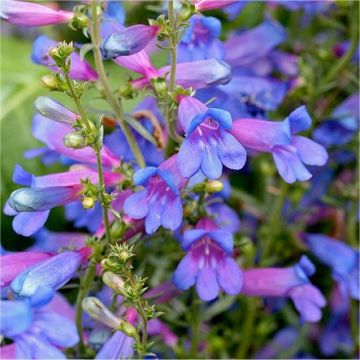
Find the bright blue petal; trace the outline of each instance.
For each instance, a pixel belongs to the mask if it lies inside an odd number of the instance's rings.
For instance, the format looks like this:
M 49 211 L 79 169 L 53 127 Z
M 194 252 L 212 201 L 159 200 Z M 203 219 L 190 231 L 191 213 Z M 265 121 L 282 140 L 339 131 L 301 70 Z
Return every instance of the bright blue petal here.
M 184 233 L 183 240 L 181 245 L 183 250 L 188 250 L 191 245 L 202 237 L 206 235 L 207 231 L 200 229 L 195 229 L 191 230 L 188 230 Z
M 43 227 L 49 215 L 49 210 L 45 211 L 37 212 L 26 212 L 17 214 L 14 219 L 12 224 L 15 232 L 23 236 L 30 236 Z
M 148 193 L 148 189 L 144 189 L 131 195 L 125 200 L 124 205 L 124 212 L 131 217 L 135 219 L 141 219 L 145 217 L 148 213 L 149 209 L 147 197 Z
M 191 121 L 190 125 L 187 131 L 187 136 L 188 136 L 204 121 L 208 116 L 207 112 L 203 113 L 200 113 L 195 116 Z
M 27 186 L 31 186 L 33 176 L 22 168 L 21 165 L 17 164 L 16 163 L 15 168 L 13 174 L 13 182 L 17 184 Z
M 238 264 L 230 257 L 226 257 L 223 263 L 220 264 L 217 269 L 217 280 L 221 287 L 227 294 L 234 295 L 238 294 L 241 290 L 243 283 L 243 277 L 242 272 Z
M 178 194 L 179 192 L 175 184 L 174 178 L 171 172 L 166 170 L 158 169 L 157 172 L 158 174 L 164 181 L 175 194 Z
M 205 176 L 206 176 L 210 179 L 218 179 L 222 174 L 222 169 L 223 167 L 217 152 L 212 144 L 205 144 L 204 148 L 202 150 L 202 155 L 201 170 Z
M 288 119 L 290 125 L 291 133 L 294 134 L 301 131 L 307 130 L 311 125 L 311 120 L 310 115 L 309 115 L 305 106 L 300 106 L 292 112 L 290 114 L 287 118 L 287 121 Z
M 220 135 L 221 139 L 218 144 L 218 154 L 220 159 L 224 166 L 231 169 L 235 170 L 239 170 L 245 165 L 246 159 L 246 152 L 243 146 L 235 139 L 233 135 L 225 131 L 221 131 Z
M 214 269 L 210 267 L 204 267 L 199 271 L 196 283 L 196 288 L 199 296 L 202 300 L 206 301 L 210 301 L 214 299 L 218 296 L 219 290 L 219 285 L 217 281 L 216 274 Z
M 196 259 L 189 252 L 180 262 L 175 271 L 173 275 L 173 282 L 175 286 L 181 290 L 186 290 L 193 286 L 195 283 L 198 271 L 198 265 Z
M 163 210 L 163 205 L 161 199 L 152 199 L 150 204 L 149 205 L 149 211 L 145 219 L 145 229 L 147 234 L 153 234 L 161 225 L 161 217 Z
M 182 176 L 188 178 L 192 176 L 197 173 L 200 168 L 201 162 L 201 153 L 198 145 L 193 137 L 189 135 L 183 142 L 180 147 L 177 159 L 178 168 Z
M 231 254 L 233 250 L 233 237 L 231 233 L 225 230 L 219 229 L 218 230 L 214 230 L 209 232 L 208 235 L 211 239 L 217 243 L 227 254 Z
M 174 231 L 181 226 L 183 215 L 183 210 L 180 196 L 177 196 L 165 203 L 161 217 L 161 223 L 164 228 Z
M 232 126 L 232 118 L 231 114 L 227 111 L 221 109 L 215 108 L 209 108 L 207 112 L 208 117 L 210 117 L 218 122 L 222 128 L 226 130 L 230 130 Z
M 145 185 L 148 180 L 157 173 L 157 168 L 155 167 L 146 167 L 146 168 L 138 170 L 134 175 L 133 178 L 135 186 L 136 185 Z

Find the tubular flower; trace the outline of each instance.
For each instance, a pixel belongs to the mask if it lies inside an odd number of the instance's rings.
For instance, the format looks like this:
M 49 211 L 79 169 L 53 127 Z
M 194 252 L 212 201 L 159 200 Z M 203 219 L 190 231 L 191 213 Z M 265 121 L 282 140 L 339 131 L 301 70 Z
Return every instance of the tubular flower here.
M 311 174 L 304 165 L 321 166 L 327 162 L 328 155 L 325 149 L 317 143 L 303 136 L 294 136 L 297 132 L 306 130 L 310 127 L 311 119 L 304 105 L 295 110 L 282 122 L 273 122 L 264 120 L 250 119 L 241 119 L 233 121 L 233 126 L 231 132 L 236 139 L 249 149 L 261 152 L 268 152 L 272 153 L 273 158 L 280 175 L 286 182 L 291 183 L 295 182 L 296 180 L 305 181 L 311 178 Z
M 48 53 L 50 49 L 56 47 L 58 43 L 43 35 L 41 35 L 35 39 L 32 50 L 31 58 L 34 63 L 45 66 L 51 70 L 56 72 L 58 69 L 55 65 L 53 60 Z M 70 68 L 69 77 L 75 80 L 86 81 L 95 81 L 98 79 L 98 75 L 88 62 L 85 60 L 81 60 L 81 59 L 78 53 L 74 51 L 70 56 L 71 62 Z
M 33 307 L 28 301 L 8 300 L 0 300 L 0 325 L 2 335 L 14 341 L 12 344 L 1 348 L 1 357 L 6 358 L 31 359 L 65 359 L 64 353 L 58 348 L 67 348 L 76 345 L 79 340 L 78 334 L 73 320 L 74 315 L 67 310 L 64 313 L 63 309 L 71 307 L 61 295 L 56 294 L 52 301 L 46 306 L 39 308 Z
M 309 234 L 305 234 L 305 242 L 313 253 L 324 263 L 332 269 L 332 273 L 333 279 L 339 283 L 340 290 L 345 294 L 349 295 L 353 298 L 358 300 L 360 299 L 359 278 L 360 254 L 358 250 L 351 247 L 346 244 L 345 243 L 322 234 Z
M 238 0 L 192 0 L 193 4 L 194 4 L 197 11 L 204 11 L 211 10 L 224 7 L 229 5 L 237 1 Z
M 130 358 L 134 356 L 134 351 L 133 347 L 134 343 L 134 339 L 128 336 L 124 333 L 120 331 L 115 331 L 113 335 L 106 342 L 100 350 L 94 359 L 119 359 L 119 358 L 123 359 Z
M 207 177 L 211 179 L 216 179 L 221 176 L 223 165 L 231 169 L 238 170 L 244 166 L 246 159 L 246 152 L 242 145 L 229 132 L 232 126 L 232 121 L 230 113 L 216 108 L 209 108 L 199 101 L 191 97 L 187 96 L 181 99 L 179 105 L 178 116 L 180 123 L 186 134 L 186 137 L 180 148 L 177 160 L 180 173 L 185 177 L 191 177 L 200 170 Z
M 210 219 L 204 218 L 198 222 L 196 229 L 185 231 L 181 246 L 187 253 L 178 266 L 173 276 L 173 281 L 176 287 L 182 290 L 186 290 L 196 284 L 196 289 L 201 300 L 209 301 L 215 299 L 218 295 L 220 288 L 225 292 L 231 295 L 235 295 L 239 293 L 242 287 L 243 279 L 242 272 L 238 265 L 231 256 L 233 249 L 233 237 L 231 233 L 218 228 Z
M 43 261 L 21 272 L 11 283 L 10 287 L 12 291 L 17 299 L 25 299 L 29 298 L 34 305 L 44 304 L 51 300 L 56 290 L 60 288 L 70 280 L 75 274 L 80 265 L 87 257 L 90 251 L 89 249 L 83 248 L 80 252 L 68 251 L 61 253 Z
M 154 233 L 161 225 L 165 228 L 172 230 L 176 230 L 181 225 L 183 214 L 180 191 L 186 185 L 186 179 L 180 175 L 177 169 L 176 162 L 176 154 L 162 163 L 158 168 L 150 167 L 137 171 L 134 176 L 134 185 L 143 185 L 144 189 L 129 196 L 124 203 L 124 210 L 126 214 L 135 219 L 140 219 L 145 218 L 145 229 L 148 234 Z
M 286 268 L 265 268 L 244 270 L 244 283 L 242 291 L 243 295 L 267 297 L 290 297 L 294 303 L 295 307 L 300 313 L 303 320 L 310 322 L 318 322 L 321 318 L 321 308 L 326 305 L 326 300 L 318 289 L 311 284 L 308 278 L 315 272 L 315 267 L 306 256 L 303 256 L 298 264 L 292 267 Z
M 13 178 L 14 182 L 22 185 L 26 185 L 31 187 L 16 190 L 12 193 L 4 208 L 5 214 L 15 216 L 13 223 L 13 227 L 16 232 L 24 236 L 30 236 L 42 227 L 46 221 L 50 210 L 52 208 L 70 203 L 79 199 L 83 188 L 82 180 L 88 179 L 93 183 L 98 181 L 98 174 L 94 170 L 84 167 L 79 168 L 67 172 L 36 177 L 25 172 L 20 166 L 16 166 Z M 105 173 L 105 181 L 107 185 L 111 186 L 121 181 L 121 175 L 114 173 Z
M 35 3 L 18 1 L 10 0 L 2 0 L 0 4 L 0 17 L 13 24 L 27 26 L 39 26 L 57 24 L 68 22 L 73 16 L 73 12 L 64 11 L 60 10 L 55 10 L 51 8 Z
M 27 268 L 51 257 L 50 253 L 42 252 L 32 252 L 28 251 L 26 252 L 22 252 L 7 254 L 0 257 L 1 261 L 0 286 L 3 287 L 9 285 L 14 278 L 20 273 Z
M 157 25 L 146 26 L 146 25 L 139 24 L 125 28 L 118 32 L 110 34 L 103 43 L 101 47 L 101 51 L 104 59 L 114 59 L 120 56 L 126 56 L 133 55 L 139 52 L 145 48 L 148 44 L 161 30 L 161 26 Z

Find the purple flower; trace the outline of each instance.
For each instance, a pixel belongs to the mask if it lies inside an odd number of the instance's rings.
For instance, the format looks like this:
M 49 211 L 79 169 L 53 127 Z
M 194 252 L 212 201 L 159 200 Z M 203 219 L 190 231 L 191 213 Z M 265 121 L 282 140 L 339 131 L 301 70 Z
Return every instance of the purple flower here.
M 115 331 L 108 341 L 105 343 L 96 356 L 95 359 L 117 359 L 122 358 L 120 359 L 130 358 L 134 356 L 134 351 L 133 347 L 134 343 L 134 339 L 128 336 L 120 331 Z
M 42 252 L 32 252 L 28 251 L 26 252 L 22 252 L 12 253 L 1 256 L 1 265 L 0 282 L 0 286 L 3 287 L 9 285 L 14 278 L 20 273 L 26 269 L 52 256 L 48 253 Z
M 12 291 L 17 299 L 25 299 L 30 298 L 32 303 L 37 306 L 40 304 L 45 304 L 51 300 L 56 290 L 60 288 L 70 280 L 75 274 L 81 263 L 87 256 L 90 251 L 85 248 L 79 252 L 67 251 L 38 263 L 20 273 L 11 283 L 10 287 Z
M 174 272 L 173 279 L 175 286 L 182 290 L 186 290 L 196 284 L 196 289 L 201 300 L 209 301 L 215 299 L 218 295 L 220 288 L 225 292 L 231 295 L 235 295 L 239 293 L 242 287 L 243 280 L 242 271 L 236 262 L 231 256 L 233 249 L 233 238 L 230 232 L 220 229 L 209 219 L 204 218 L 198 222 L 196 229 L 185 231 L 182 243 L 182 247 L 187 253 L 181 261 Z
M 152 318 L 148 323 L 148 329 L 149 335 L 154 336 L 159 336 L 162 340 L 167 346 L 172 347 L 176 346 L 178 341 L 178 337 L 174 334 L 164 322 L 156 318 Z
M 42 359 L 44 358 L 65 359 L 65 355 L 58 348 L 67 348 L 76 345 L 79 340 L 78 334 L 73 319 L 73 314 L 63 312 L 64 306 L 69 307 L 69 305 L 65 299 L 57 294 L 51 303 L 44 307 L 38 308 L 33 308 L 28 301 L 8 300 L 1 300 L 0 305 L 0 325 L 2 334 L 13 341 L 11 355 L 16 358 L 23 359 Z M 56 309 L 53 305 L 57 305 Z M 4 354 L 2 351 L 2 358 Z
M 179 170 L 184 177 L 191 177 L 200 170 L 207 177 L 211 179 L 216 179 L 221 176 L 223 165 L 231 169 L 238 170 L 244 166 L 246 159 L 246 152 L 242 145 L 231 135 L 229 131 L 232 125 L 232 121 L 230 113 L 216 108 L 209 108 L 199 101 L 191 97 L 187 96 L 181 99 L 179 104 L 178 117 L 181 125 L 186 133 L 186 137 L 180 148 L 177 159 Z
M 51 71 L 59 71 L 53 60 L 48 53 L 50 49 L 57 46 L 57 42 L 54 41 L 44 35 L 41 35 L 36 38 L 34 42 L 32 51 L 31 58 L 34 63 L 48 67 Z M 88 62 L 84 60 L 82 60 L 77 52 L 73 52 L 70 56 L 71 60 L 71 65 L 69 75 L 69 77 L 75 80 L 86 81 L 94 81 L 98 79 L 98 75 Z
M 178 46 L 178 63 L 187 62 L 212 58 L 223 59 L 225 54 L 223 45 L 219 38 L 221 31 L 221 23 L 217 18 L 211 17 L 207 17 L 200 15 L 193 15 L 190 20 L 190 25 L 184 34 Z
M 120 56 L 126 56 L 133 55 L 139 52 L 144 49 L 153 38 L 158 34 L 161 29 L 161 27 L 157 25 L 146 26 L 146 25 L 139 24 L 125 28 L 118 32 L 110 34 L 103 43 L 101 47 L 101 51 L 104 59 L 114 59 Z
M 204 60 L 180 63 L 177 66 L 175 79 L 177 84 L 185 88 L 199 89 L 217 85 L 225 84 L 229 82 L 232 75 L 230 66 L 225 62 L 218 59 L 208 59 Z M 145 77 L 138 79 L 132 81 L 133 88 L 140 89 L 151 85 L 151 79 L 156 77 L 165 76 L 167 81 L 169 80 L 170 66 L 168 65 L 157 70 L 157 76 L 153 75 L 150 77 Z
M 124 210 L 126 214 L 135 219 L 140 219 L 145 218 L 145 229 L 148 234 L 154 233 L 161 225 L 165 228 L 172 230 L 176 230 L 181 225 L 183 214 L 180 191 L 186 185 L 186 179 L 181 176 L 178 171 L 176 165 L 176 157 L 175 155 L 162 163 L 158 168 L 153 167 L 149 167 L 137 171 L 134 176 L 134 184 L 144 186 L 144 189 L 129 196 L 125 201 L 124 206 Z
M 294 266 L 287 268 L 263 268 L 246 270 L 243 272 L 244 278 L 244 282 L 242 292 L 245 295 L 267 297 L 290 297 L 294 303 L 296 309 L 300 312 L 301 316 L 304 321 L 313 322 L 319 321 L 322 315 L 320 309 L 326 305 L 326 300 L 318 289 L 311 284 L 308 278 L 315 272 L 315 267 L 306 256 L 302 256 L 300 262 Z
M 345 243 L 321 234 L 305 234 L 304 237 L 306 243 L 310 248 L 311 250 L 320 260 L 331 268 L 333 277 L 338 282 L 342 292 L 349 295 L 353 298 L 358 300 L 360 299 L 359 278 L 360 254 L 358 250 L 351 247 Z
M 294 136 L 297 132 L 306 130 L 310 127 L 311 121 L 310 117 L 305 107 L 301 106 L 295 110 L 282 122 L 276 122 L 253 119 L 244 119 L 234 120 L 231 132 L 239 142 L 249 149 L 261 152 L 268 152 L 272 153 L 273 158 L 280 175 L 286 182 L 291 183 L 295 182 L 296 180 L 305 181 L 311 178 L 311 174 L 304 165 L 321 166 L 325 164 L 328 158 L 328 154 L 322 146 L 311 140 L 302 136 Z
M 39 26 L 57 24 L 68 22 L 73 16 L 72 12 L 57 10 L 35 3 L 18 1 L 10 0 L 2 0 L 0 4 L 0 17 L 13 24 L 27 26 Z
M 238 0 L 192 0 L 193 4 L 194 4 L 197 11 L 204 11 L 211 10 L 224 7 L 229 5 L 233 3 Z

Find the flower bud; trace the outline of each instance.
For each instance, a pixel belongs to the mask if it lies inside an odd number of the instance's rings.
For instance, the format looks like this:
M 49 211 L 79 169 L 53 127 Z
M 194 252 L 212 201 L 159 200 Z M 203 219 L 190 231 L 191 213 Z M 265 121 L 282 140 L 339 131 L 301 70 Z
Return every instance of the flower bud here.
M 116 221 L 112 224 L 111 228 L 111 232 L 112 238 L 117 239 L 121 238 L 124 234 L 128 227 L 127 226 L 124 222 L 120 221 Z
M 107 326 L 114 329 L 118 329 L 121 325 L 123 321 L 115 316 L 100 300 L 95 297 L 85 297 L 82 302 L 82 306 L 83 310 L 87 312 L 92 318 Z
M 74 28 L 78 29 L 82 29 L 88 27 L 89 25 L 89 20 L 87 16 L 83 14 L 78 14 L 74 16 L 71 22 L 71 24 Z
M 205 186 L 205 190 L 209 193 L 217 193 L 222 191 L 224 187 L 223 183 L 221 181 L 217 180 L 210 180 L 212 181 L 208 181 Z
M 87 146 L 87 143 L 85 139 L 81 134 L 74 132 L 73 132 L 66 135 L 63 140 L 64 145 L 69 148 L 80 149 L 81 149 Z
M 102 275 L 102 279 L 105 284 L 109 287 L 116 291 L 118 293 L 122 295 L 124 295 L 124 283 L 123 279 L 119 276 L 109 271 L 107 271 Z
M 166 78 L 161 77 L 157 77 L 159 78 L 151 79 L 151 81 L 152 85 L 156 93 L 162 95 L 160 94 L 165 94 L 167 90 L 167 85 L 165 79 Z
M 196 9 L 194 4 L 189 3 L 185 2 L 182 7 L 179 13 L 178 12 L 178 17 L 180 21 L 185 22 L 191 18 L 195 13 Z
M 95 203 L 95 201 L 93 197 L 84 196 L 82 200 L 82 205 L 84 209 L 92 209 L 94 207 Z
M 40 81 L 42 86 L 50 90 L 51 91 L 63 91 L 67 90 L 67 88 L 65 84 L 60 81 L 53 75 L 43 75 Z
M 123 320 L 118 328 L 118 329 L 123 332 L 130 337 L 134 337 L 133 338 L 137 337 L 138 333 L 137 334 L 137 329 L 131 324 L 127 322 L 124 321 Z

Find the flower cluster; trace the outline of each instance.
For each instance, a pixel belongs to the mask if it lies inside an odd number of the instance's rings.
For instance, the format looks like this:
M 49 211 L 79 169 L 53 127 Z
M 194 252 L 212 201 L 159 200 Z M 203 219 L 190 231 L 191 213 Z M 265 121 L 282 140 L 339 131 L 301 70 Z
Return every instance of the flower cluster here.
M 29 359 L 68 358 L 275 358 L 312 356 L 309 339 L 316 340 L 318 352 L 327 357 L 342 351 L 350 355 L 355 349 L 357 310 L 350 302 L 359 300 L 359 252 L 356 245 L 357 193 L 355 188 L 354 147 L 359 118 L 359 93 L 352 91 L 355 78 L 350 71 L 359 40 L 355 29 L 349 46 L 343 47 L 345 39 L 327 54 L 319 53 L 318 58 L 343 57 L 318 81 L 312 64 L 316 55 L 307 50 L 304 34 L 294 37 L 299 30 L 285 24 L 297 22 L 307 31 L 312 29 L 308 22 L 318 17 L 341 30 L 344 26 L 330 17 L 358 11 L 357 4 L 344 5 L 341 11 L 330 0 L 316 3 L 287 1 L 243 2 L 223 0 L 167 0 L 164 4 L 130 3 L 123 7 L 121 1 L 82 1 L 72 9 L 63 1 L 51 5 L 13 0 L 2 0 L 0 14 L 11 30 L 16 26 L 40 27 L 67 23 L 73 32 L 73 41 L 55 41 L 65 37 L 60 27 L 53 39 L 42 33 L 33 40 L 31 61 L 46 68 L 39 83 L 51 93 L 35 97 L 32 135 L 44 146 L 24 152 L 25 162 L 14 166 L 12 181 L 20 187 L 9 192 L 2 211 L 11 217 L 15 236 L 33 238 L 31 245 L 9 246 L 6 241 L 1 255 L 1 357 Z M 31 158 L 50 168 L 47 175 L 32 175 Z M 244 21 L 253 7 L 258 16 L 248 29 L 234 25 Z M 147 24 L 127 24 L 144 11 L 151 16 Z M 317 46 L 327 46 L 326 33 L 313 36 Z M 323 309 L 329 303 L 330 314 L 321 325 Z M 346 79 L 337 85 L 335 76 L 343 70 Z M 230 20 L 225 24 L 216 17 L 208 16 L 207 11 Z M 62 208 L 68 225 L 61 232 Z M 320 281 L 329 272 L 328 282 Z M 335 105 L 337 96 L 345 100 Z M 61 218 L 54 231 L 52 224 Z

